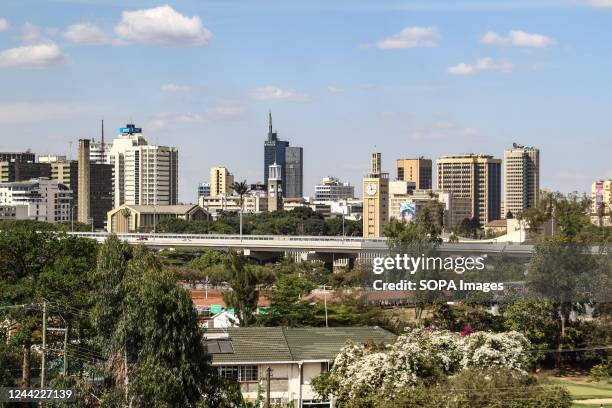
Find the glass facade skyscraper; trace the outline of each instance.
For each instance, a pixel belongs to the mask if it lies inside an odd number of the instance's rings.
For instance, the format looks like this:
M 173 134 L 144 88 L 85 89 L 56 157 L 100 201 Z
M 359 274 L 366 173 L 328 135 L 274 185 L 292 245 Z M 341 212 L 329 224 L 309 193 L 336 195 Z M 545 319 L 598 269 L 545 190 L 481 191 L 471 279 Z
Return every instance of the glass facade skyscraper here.
M 303 153 L 301 147 L 290 147 L 288 141 L 279 140 L 277 133 L 273 131 L 272 122 L 272 116 L 270 112 L 269 117 L 269 127 L 268 136 L 264 144 L 264 182 L 266 186 L 268 185 L 269 173 L 269 166 L 275 164 L 281 166 L 282 176 L 282 188 L 283 196 L 293 198 L 303 196 Z

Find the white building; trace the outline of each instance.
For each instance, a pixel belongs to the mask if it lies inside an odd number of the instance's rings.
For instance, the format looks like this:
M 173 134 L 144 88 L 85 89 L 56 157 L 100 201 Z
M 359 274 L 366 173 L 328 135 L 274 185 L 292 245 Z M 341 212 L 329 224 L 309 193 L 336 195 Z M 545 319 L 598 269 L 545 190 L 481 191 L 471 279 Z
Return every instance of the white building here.
M 106 161 L 114 166 L 114 207 L 118 207 L 123 204 L 134 205 L 175 205 L 178 201 L 178 150 L 173 147 L 149 145 L 143 136 L 141 128 L 136 128 L 130 123 L 124 128 L 120 128 L 120 134 L 114 140 Z
M 68 189 L 65 185 L 52 180 L 42 178 L 19 182 L 0 183 L 0 206 L 5 208 L 4 212 L 5 216 L 9 216 L 14 219 L 25 219 L 53 223 L 70 222 L 73 197 L 72 191 Z M 7 209 L 7 207 L 15 207 L 14 211 Z
M 540 152 L 538 148 L 524 146 L 514 143 L 512 148 L 504 150 L 504 194 L 505 198 L 504 213 L 504 219 L 507 212 L 511 212 L 515 216 L 522 213 L 526 210 L 537 205 L 539 201 L 540 187 Z
M 222 196 L 200 196 L 198 202 L 201 207 L 214 216 L 220 212 L 240 212 L 240 197 L 235 195 L 231 196 Z M 244 204 L 244 213 L 250 213 L 254 214 L 267 211 L 267 199 L 264 194 L 250 193 L 243 196 Z
M 341 182 L 338 178 L 330 177 L 324 177 L 320 184 L 315 185 L 315 195 L 314 199 L 320 201 L 333 201 L 344 200 L 355 197 L 354 187 L 347 182 Z

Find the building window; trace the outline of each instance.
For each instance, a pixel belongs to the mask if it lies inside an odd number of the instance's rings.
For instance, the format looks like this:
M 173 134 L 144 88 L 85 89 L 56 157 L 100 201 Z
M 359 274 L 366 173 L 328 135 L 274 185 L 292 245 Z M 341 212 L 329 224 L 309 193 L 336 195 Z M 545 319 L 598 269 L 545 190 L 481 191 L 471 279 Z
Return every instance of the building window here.
M 222 366 L 218 367 L 218 372 L 220 377 L 224 378 L 233 379 L 240 382 L 249 382 L 258 381 L 258 366 L 254 365 L 250 365 L 246 366 Z

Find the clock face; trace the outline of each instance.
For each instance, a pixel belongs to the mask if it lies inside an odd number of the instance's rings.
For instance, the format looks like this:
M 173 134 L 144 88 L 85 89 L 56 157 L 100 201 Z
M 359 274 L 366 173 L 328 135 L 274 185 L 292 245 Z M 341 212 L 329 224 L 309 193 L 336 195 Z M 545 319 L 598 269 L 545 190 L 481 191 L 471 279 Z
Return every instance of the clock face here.
M 367 194 L 371 196 L 375 194 L 376 194 L 377 190 L 377 186 L 374 184 L 369 184 L 367 187 Z

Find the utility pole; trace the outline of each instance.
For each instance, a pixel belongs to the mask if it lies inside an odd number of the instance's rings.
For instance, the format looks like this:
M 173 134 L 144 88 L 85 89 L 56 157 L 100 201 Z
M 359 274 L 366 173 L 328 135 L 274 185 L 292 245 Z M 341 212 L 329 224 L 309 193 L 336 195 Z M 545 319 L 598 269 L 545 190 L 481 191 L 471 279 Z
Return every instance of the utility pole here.
M 42 333 L 42 348 L 41 369 L 41 373 L 40 384 L 42 390 L 45 387 L 46 373 L 46 325 L 47 315 L 46 300 L 43 303 L 43 310 Z
M 326 287 L 327 286 L 323 285 L 324 295 L 325 317 L 326 328 L 328 328 L 328 318 L 327 299 L 327 292 Z
M 267 377 L 266 386 L 266 395 L 265 404 L 264 404 L 266 408 L 271 408 L 271 401 L 270 396 L 271 386 L 270 387 L 271 376 L 272 370 L 269 366 L 266 370 L 266 379 Z
M 67 374 L 67 367 L 68 363 L 67 354 L 68 334 L 68 327 L 66 327 L 64 335 L 64 346 L 63 365 L 63 375 L 66 376 Z

